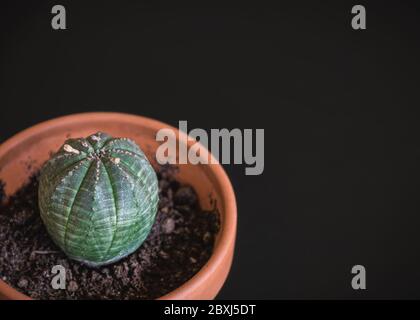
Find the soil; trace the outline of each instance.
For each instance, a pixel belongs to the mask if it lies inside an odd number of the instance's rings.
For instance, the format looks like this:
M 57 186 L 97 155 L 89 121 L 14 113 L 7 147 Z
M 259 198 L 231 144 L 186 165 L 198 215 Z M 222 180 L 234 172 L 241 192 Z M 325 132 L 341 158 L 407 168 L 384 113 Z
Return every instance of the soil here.
M 114 264 L 98 268 L 90 268 L 78 262 L 68 259 L 50 239 L 40 218 L 37 201 L 38 173 L 33 174 L 30 181 L 0 206 L 0 277 L 7 283 L 35 299 L 154 299 L 160 297 L 178 287 L 188 280 L 202 268 L 212 254 L 216 235 L 219 229 L 219 216 L 216 210 L 204 211 L 200 208 L 196 193 L 191 187 L 181 185 L 176 180 L 176 167 L 161 167 L 158 171 L 160 191 L 160 201 L 156 221 L 148 238 L 138 250 L 126 258 Z M 66 289 L 53 289 L 51 283 L 54 276 L 51 269 L 56 265 L 62 265 L 66 270 Z M 4 184 L 0 181 L 0 203 L 5 199 Z

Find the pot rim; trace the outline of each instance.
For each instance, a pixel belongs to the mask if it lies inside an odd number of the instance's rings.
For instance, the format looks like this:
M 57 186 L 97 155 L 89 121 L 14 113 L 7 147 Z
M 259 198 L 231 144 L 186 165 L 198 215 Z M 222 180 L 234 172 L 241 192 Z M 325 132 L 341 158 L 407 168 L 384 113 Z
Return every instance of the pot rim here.
M 157 300 L 182 299 L 189 292 L 194 291 L 207 281 L 211 274 L 215 272 L 229 254 L 229 248 L 233 246 L 236 238 L 237 216 L 237 208 L 235 195 L 233 187 L 225 171 L 220 163 L 209 165 L 209 169 L 214 175 L 220 185 L 224 200 L 222 205 L 225 214 L 222 220 L 221 230 L 213 252 L 210 258 L 207 262 L 192 278 L 174 290 L 159 298 Z M 76 122 L 90 122 L 93 117 L 97 120 L 107 121 L 119 119 L 122 121 L 134 123 L 147 123 L 147 127 L 157 130 L 164 128 L 172 129 L 178 134 L 178 138 L 186 139 L 188 135 L 177 128 L 162 122 L 147 117 L 125 113 L 113 112 L 86 112 L 62 116 L 39 123 L 24 130 L 14 135 L 10 138 L 0 145 L 0 158 L 18 145 L 24 140 L 48 128 L 50 129 L 60 127 L 63 123 Z M 17 300 L 33 300 L 30 297 L 20 292 L 5 282 L 0 277 L 0 293 L 7 298 Z M 209 151 L 210 157 L 214 159 L 213 155 Z M 189 141 L 189 147 L 194 141 Z

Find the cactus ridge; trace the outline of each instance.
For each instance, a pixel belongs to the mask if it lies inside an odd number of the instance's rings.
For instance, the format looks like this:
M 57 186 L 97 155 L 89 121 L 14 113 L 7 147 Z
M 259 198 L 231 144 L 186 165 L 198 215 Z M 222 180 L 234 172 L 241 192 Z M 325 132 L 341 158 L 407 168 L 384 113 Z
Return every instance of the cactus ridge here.
M 71 258 L 92 266 L 97 266 L 114 262 L 131 253 L 141 245 L 149 233 L 154 222 L 158 204 L 158 184 L 155 171 L 142 151 L 133 141 L 125 138 L 115 138 L 103 133 L 97 133 L 85 139 L 69 139 L 42 169 L 39 190 L 39 203 L 42 219 L 48 232 L 56 244 Z

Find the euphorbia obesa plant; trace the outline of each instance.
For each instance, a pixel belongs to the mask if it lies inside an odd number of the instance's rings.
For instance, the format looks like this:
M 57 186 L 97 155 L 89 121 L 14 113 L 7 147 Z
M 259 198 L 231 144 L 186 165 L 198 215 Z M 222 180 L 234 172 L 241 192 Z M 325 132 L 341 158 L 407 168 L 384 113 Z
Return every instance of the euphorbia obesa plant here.
M 150 231 L 155 219 L 158 203 L 158 183 L 155 171 L 139 147 L 131 140 L 124 138 L 114 138 L 102 132 L 85 138 L 67 140 L 58 152 L 44 166 L 41 173 L 39 191 L 39 205 L 42 219 L 48 232 L 56 244 L 71 258 L 92 266 L 98 266 L 114 262 L 133 252 L 143 243 Z

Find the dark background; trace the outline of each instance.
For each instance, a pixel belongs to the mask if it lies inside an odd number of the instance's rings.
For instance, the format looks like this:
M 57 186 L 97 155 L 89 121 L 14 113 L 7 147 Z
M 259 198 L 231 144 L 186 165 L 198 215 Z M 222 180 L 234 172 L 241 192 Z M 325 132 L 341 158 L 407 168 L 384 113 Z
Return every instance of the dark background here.
M 188 120 L 190 128 L 265 128 L 265 170 L 262 176 L 245 176 L 243 166 L 225 166 L 236 190 L 239 209 L 239 224 L 236 256 L 231 274 L 218 298 L 249 298 L 266 299 L 289 298 L 420 298 L 420 215 L 419 124 L 419 5 L 414 1 L 277 1 L 276 6 L 255 1 L 238 5 L 199 1 L 188 4 L 175 1 L 164 5 L 156 1 L 0 1 L 0 143 L 28 126 L 60 115 L 97 110 L 129 112 L 155 118 L 176 126 L 179 120 Z M 56 4 L 66 5 L 68 30 L 55 32 L 51 27 L 51 7 Z M 351 27 L 351 7 L 357 4 L 365 4 L 367 12 L 367 31 L 354 31 Z M 358 263 L 367 268 L 367 290 L 354 291 L 351 287 L 351 267 Z

